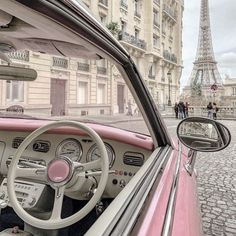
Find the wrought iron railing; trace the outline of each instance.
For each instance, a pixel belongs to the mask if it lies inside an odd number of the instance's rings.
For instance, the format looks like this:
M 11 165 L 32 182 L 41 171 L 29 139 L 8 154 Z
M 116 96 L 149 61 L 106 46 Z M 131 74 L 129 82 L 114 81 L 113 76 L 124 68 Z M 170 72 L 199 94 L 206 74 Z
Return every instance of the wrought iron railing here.
M 26 51 L 18 51 L 12 52 L 7 54 L 9 58 L 19 60 L 28 62 L 29 60 L 29 51 L 25 50 Z
M 159 6 L 160 4 L 160 0 L 154 0 L 154 3 L 158 4 Z
M 102 5 L 108 6 L 108 0 L 99 0 L 99 3 L 104 4 Z
M 85 63 L 80 63 L 79 61 L 78 66 L 78 70 L 89 72 L 90 68 L 89 64 Z
M 164 49 L 163 55 L 164 59 L 171 61 L 175 63 L 177 63 L 177 58 L 174 53 L 170 53 L 169 51 L 165 50 Z
M 177 16 L 176 12 L 167 5 L 165 4 L 163 4 L 163 10 L 166 14 L 167 12 L 167 16 L 168 15 L 176 21 L 177 17 Z
M 144 50 L 146 50 L 146 42 L 143 40 L 141 40 L 137 38 L 134 37 L 136 36 L 131 35 L 126 32 L 123 32 L 123 33 L 119 35 L 119 40 L 129 43 Z
M 127 5 L 126 1 L 122 0 L 120 2 L 120 6 L 126 9 L 127 10 L 128 9 L 128 5 Z
M 68 60 L 63 58 L 53 57 L 53 66 L 59 67 L 67 69 L 68 67 Z

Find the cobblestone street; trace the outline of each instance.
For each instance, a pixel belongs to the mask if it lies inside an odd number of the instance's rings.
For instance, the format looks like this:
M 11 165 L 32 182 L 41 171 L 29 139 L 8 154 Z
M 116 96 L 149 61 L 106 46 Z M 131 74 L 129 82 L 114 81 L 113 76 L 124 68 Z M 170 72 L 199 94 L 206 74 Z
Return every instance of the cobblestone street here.
M 236 235 L 236 134 L 236 121 L 224 121 L 223 123 L 230 129 L 232 136 L 231 145 L 224 150 L 216 153 L 199 153 L 198 155 L 196 167 L 198 172 L 198 191 L 201 208 L 203 224 L 204 235 L 224 235 L 231 236 Z

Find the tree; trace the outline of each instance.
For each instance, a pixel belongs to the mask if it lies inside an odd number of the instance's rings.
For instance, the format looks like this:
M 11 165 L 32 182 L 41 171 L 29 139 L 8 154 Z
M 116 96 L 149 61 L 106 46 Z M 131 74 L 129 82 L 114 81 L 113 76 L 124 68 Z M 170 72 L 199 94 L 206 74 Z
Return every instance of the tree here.
M 109 22 L 111 23 L 107 24 L 107 27 L 111 33 L 115 36 L 117 36 L 120 32 L 120 27 L 118 23 L 116 22 Z

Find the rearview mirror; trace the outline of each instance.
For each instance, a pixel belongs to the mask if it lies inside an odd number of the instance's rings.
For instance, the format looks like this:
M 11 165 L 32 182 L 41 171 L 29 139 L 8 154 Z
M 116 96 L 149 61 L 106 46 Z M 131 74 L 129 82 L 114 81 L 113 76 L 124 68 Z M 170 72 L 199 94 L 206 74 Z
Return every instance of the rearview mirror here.
M 37 77 L 37 72 L 33 69 L 28 68 L 16 67 L 4 65 L 0 65 L 0 80 L 9 80 L 26 81 L 32 81 L 36 79 Z
M 231 140 L 231 136 L 229 131 L 227 127 L 220 123 L 214 120 L 209 119 L 200 117 L 192 117 L 182 120 L 184 121 L 180 122 L 177 128 L 177 134 L 180 141 L 186 146 L 191 149 L 196 151 L 207 152 L 213 152 L 221 150 L 228 146 Z

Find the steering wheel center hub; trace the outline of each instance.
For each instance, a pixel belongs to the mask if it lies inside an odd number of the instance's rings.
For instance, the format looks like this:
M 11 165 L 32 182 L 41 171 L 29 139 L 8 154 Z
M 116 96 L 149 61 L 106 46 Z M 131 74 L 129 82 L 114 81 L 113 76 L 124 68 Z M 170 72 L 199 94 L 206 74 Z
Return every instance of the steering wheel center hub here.
M 72 170 L 71 164 L 66 160 L 61 158 L 58 158 L 53 160 L 48 164 L 47 173 L 48 179 L 51 183 L 56 184 L 61 184 L 66 182 L 70 179 Z

